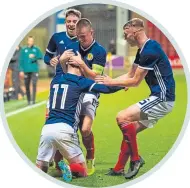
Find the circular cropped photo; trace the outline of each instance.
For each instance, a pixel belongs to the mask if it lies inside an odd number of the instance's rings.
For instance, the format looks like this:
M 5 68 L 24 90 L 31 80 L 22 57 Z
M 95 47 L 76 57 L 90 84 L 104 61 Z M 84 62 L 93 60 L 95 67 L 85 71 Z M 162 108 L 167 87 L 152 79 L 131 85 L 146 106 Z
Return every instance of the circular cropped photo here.
M 172 148 L 182 128 L 186 112 L 187 100 L 187 86 L 183 66 L 179 56 L 172 44 L 156 24 L 136 13 L 126 9 L 106 4 L 89 4 L 65 8 L 48 17 L 34 27 L 19 43 L 10 59 L 4 82 L 4 108 L 9 128 L 18 146 L 39 172 L 47 174 L 56 180 L 83 187 L 107 187 L 127 183 L 145 174 L 156 166 Z

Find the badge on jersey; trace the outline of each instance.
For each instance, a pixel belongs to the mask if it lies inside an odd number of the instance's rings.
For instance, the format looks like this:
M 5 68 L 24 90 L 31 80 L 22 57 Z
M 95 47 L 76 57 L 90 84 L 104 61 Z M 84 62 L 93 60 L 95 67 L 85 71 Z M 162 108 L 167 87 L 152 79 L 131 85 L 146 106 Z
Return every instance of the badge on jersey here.
M 93 58 L 93 54 L 91 53 L 90 52 L 87 56 L 87 60 L 91 61 Z

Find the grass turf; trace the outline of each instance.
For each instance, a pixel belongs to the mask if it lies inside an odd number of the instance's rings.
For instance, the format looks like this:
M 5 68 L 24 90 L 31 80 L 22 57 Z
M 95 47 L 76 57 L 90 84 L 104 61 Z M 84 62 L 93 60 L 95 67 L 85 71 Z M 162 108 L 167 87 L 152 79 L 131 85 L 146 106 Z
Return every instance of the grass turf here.
M 131 89 L 127 92 L 123 91 L 108 95 L 101 95 L 100 100 L 100 106 L 98 107 L 97 114 L 93 126 L 93 130 L 95 137 L 95 143 L 96 149 L 95 153 L 96 159 L 96 173 L 86 178 L 75 179 L 70 183 L 84 187 L 98 187 L 111 186 L 124 183 L 128 181 L 123 178 L 125 177 L 112 177 L 104 175 L 107 171 L 107 170 L 115 165 L 120 149 L 120 145 L 122 137 L 119 129 L 116 124 L 115 117 L 119 111 L 138 101 L 143 99 L 148 96 L 149 90 L 144 82 L 137 88 Z M 181 129 L 185 117 L 187 101 L 187 89 L 185 77 L 183 74 L 175 74 L 176 86 L 176 102 L 173 111 L 168 115 L 159 121 L 153 129 L 146 130 L 138 135 L 138 141 L 140 154 L 142 155 L 146 162 L 143 168 L 141 168 L 137 177 L 145 173 L 155 166 L 167 153 L 174 143 Z M 43 105 L 38 107 L 7 118 L 10 129 L 18 145 L 29 159 L 34 163 L 36 158 L 41 129 L 44 123 L 45 105 Z M 23 106 L 17 101 L 5 103 L 5 111 L 9 112 Z M 46 100 L 49 92 L 44 92 L 39 94 L 37 98 L 38 101 Z M 50 173 L 52 173 L 54 169 L 50 168 Z M 128 169 L 128 163 L 125 168 Z M 83 150 L 85 154 L 84 147 Z

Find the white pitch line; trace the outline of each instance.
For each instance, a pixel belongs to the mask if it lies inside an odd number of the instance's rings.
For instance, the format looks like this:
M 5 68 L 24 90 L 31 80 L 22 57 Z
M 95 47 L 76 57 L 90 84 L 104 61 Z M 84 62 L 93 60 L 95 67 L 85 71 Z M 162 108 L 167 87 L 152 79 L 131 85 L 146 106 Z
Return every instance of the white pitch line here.
M 10 112 L 6 114 L 6 117 L 11 117 L 9 116 L 15 115 L 19 113 L 24 112 L 24 111 L 32 109 L 42 105 L 46 103 L 46 101 L 42 101 L 42 102 L 29 106 L 22 108 L 12 112 Z

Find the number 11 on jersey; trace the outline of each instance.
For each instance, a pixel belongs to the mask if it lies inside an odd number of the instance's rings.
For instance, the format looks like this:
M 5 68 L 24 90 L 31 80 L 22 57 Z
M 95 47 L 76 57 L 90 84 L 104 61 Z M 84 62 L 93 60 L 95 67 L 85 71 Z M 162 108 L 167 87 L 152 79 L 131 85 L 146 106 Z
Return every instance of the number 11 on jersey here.
M 62 103 L 60 105 L 60 109 L 64 109 L 65 105 L 66 95 L 67 95 L 68 85 L 64 84 L 54 84 L 53 86 L 54 90 L 55 88 L 53 96 L 52 109 L 55 109 L 56 107 L 57 97 L 59 89 L 61 88 L 63 89 L 62 94 L 61 101 L 58 102 Z

